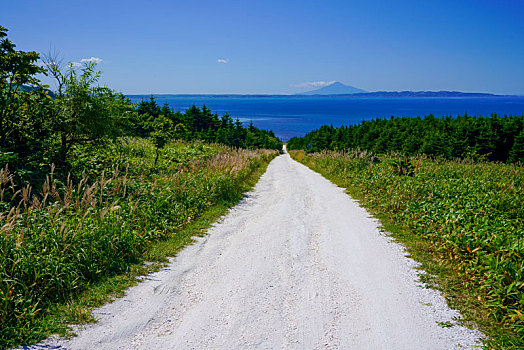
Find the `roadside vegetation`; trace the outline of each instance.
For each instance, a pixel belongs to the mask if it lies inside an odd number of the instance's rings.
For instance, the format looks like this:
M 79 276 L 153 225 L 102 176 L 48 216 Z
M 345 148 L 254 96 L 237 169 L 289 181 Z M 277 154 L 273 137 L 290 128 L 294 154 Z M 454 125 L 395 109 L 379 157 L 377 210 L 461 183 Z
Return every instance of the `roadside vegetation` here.
M 174 112 L 166 106 L 160 108 L 152 98 L 133 106 L 125 96 L 98 84 L 100 73 L 91 62 L 77 68 L 73 63 L 63 68 L 55 54 L 44 57 L 44 66 L 37 64 L 40 54 L 15 50 L 15 45 L 7 39 L 7 29 L 0 27 L 0 349 L 38 341 L 54 332 L 65 332 L 67 323 L 90 321 L 89 310 L 116 295 L 135 282 L 137 276 L 158 268 L 158 264 L 192 241 L 191 237 L 237 202 L 261 174 L 271 159 L 278 155 L 282 144 L 271 131 L 259 130 L 252 125 L 247 128 L 227 115 L 220 117 L 206 108 L 194 106 L 184 113 Z M 51 91 L 37 79 L 37 74 L 49 74 L 56 80 L 56 90 Z
M 431 115 L 422 118 L 394 117 L 390 119 L 376 119 L 369 121 L 364 121 L 357 125 L 344 126 L 337 128 L 325 125 L 316 130 L 310 132 L 303 137 L 292 138 L 286 145 L 289 150 L 305 150 L 309 152 L 318 152 L 324 150 L 336 150 L 359 149 L 381 154 L 385 153 L 398 152 L 411 156 L 423 154 L 443 157 L 447 159 L 465 158 L 474 159 L 484 159 L 511 163 L 524 162 L 524 116 L 499 116 L 494 114 L 488 117 L 463 115 L 465 116 L 437 118 Z
M 190 241 L 184 236 L 183 229 L 210 209 L 219 206 L 230 206 L 240 199 L 250 177 L 277 155 L 278 151 L 233 149 L 218 145 L 170 143 L 163 149 L 158 166 L 152 169 L 155 158 L 155 148 L 151 141 L 140 139 L 122 139 L 117 143 L 107 145 L 105 150 L 98 149 L 92 152 L 81 151 L 91 169 L 99 167 L 99 174 L 93 178 L 84 173 L 77 182 L 72 176 L 63 181 L 56 179 L 51 169 L 39 192 L 33 193 L 30 185 L 17 191 L 8 168 L 0 172 L 1 191 L 4 201 L 5 209 L 1 217 L 3 226 L 0 230 L 0 272 L 2 279 L 0 290 L 0 347 L 39 340 L 51 330 L 58 330 L 49 323 L 47 312 L 58 304 L 70 302 L 92 284 L 128 270 L 131 264 L 141 263 L 148 255 L 153 242 L 166 239 Z M 8 207 L 6 203 L 15 201 L 15 205 Z
M 351 151 L 324 151 L 316 153 L 307 153 L 303 151 L 290 151 L 292 157 L 347 189 L 348 193 L 358 199 L 381 220 L 386 230 L 405 243 L 410 254 L 421 263 L 426 273 L 421 274 L 422 280 L 442 290 L 451 306 L 459 309 L 468 321 L 475 321 L 490 338 L 486 342 L 488 348 L 524 349 L 524 168 L 520 165 L 467 160 L 447 160 L 442 157 L 429 157 L 422 155 L 410 157 L 400 154 L 379 155 L 365 151 Z

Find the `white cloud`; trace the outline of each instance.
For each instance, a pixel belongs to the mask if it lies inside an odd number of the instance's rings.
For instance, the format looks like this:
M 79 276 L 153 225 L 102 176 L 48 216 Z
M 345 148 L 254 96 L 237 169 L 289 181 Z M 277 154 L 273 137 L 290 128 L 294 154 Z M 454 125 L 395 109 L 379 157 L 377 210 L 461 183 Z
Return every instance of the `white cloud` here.
M 71 62 L 71 64 L 70 62 L 71 66 L 76 68 L 77 67 L 81 67 L 82 65 L 81 63 L 77 62 Z
M 215 62 L 227 64 L 229 61 L 228 59 L 217 59 L 217 61 Z
M 93 57 L 89 58 L 84 58 L 79 61 L 83 63 L 86 62 L 93 62 L 97 64 L 101 63 L 103 60 L 100 58 L 96 57 Z
M 314 82 L 305 82 L 297 84 L 291 85 L 295 87 L 306 88 L 319 88 L 333 84 L 336 81 L 318 81 Z

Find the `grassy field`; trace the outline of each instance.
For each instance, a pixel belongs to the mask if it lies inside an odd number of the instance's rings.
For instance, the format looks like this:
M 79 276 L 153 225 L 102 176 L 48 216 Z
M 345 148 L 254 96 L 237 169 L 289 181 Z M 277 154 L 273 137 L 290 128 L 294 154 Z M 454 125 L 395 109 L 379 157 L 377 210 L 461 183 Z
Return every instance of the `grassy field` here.
M 524 348 L 524 172 L 523 166 L 483 162 L 449 161 L 422 156 L 409 158 L 397 155 L 378 156 L 365 152 L 327 152 L 307 154 L 302 151 L 290 151 L 292 157 L 327 177 L 358 199 L 381 220 L 384 228 L 405 244 L 410 254 L 421 263 L 425 273 L 421 273 L 422 280 L 442 290 L 451 307 L 457 308 L 463 313 L 466 321 L 474 321 L 491 338 L 486 341 L 486 347 L 514 349 Z
M 48 175 L 39 188 L 15 188 L 14 175 L 6 168 L 0 171 L 0 276 L 0 348 L 38 341 L 53 332 L 64 333 L 67 323 L 92 321 L 89 310 L 121 293 L 126 287 L 136 282 L 136 276 L 157 269 L 159 264 L 142 264 L 146 261 L 163 261 L 167 255 L 173 255 L 184 245 L 191 243 L 191 237 L 223 213 L 240 198 L 262 173 L 269 162 L 279 152 L 265 150 L 249 151 L 199 143 L 170 143 L 161 152 L 158 162 L 154 167 L 155 147 L 145 139 L 122 139 L 101 149 L 76 148 L 69 177 L 57 176 L 51 166 Z

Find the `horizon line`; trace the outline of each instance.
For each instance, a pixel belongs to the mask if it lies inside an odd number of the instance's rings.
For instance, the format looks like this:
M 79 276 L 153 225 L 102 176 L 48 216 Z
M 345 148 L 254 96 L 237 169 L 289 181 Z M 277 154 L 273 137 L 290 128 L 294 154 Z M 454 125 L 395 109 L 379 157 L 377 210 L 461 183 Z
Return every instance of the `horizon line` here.
M 473 95 L 490 97 L 524 97 L 524 94 L 502 94 L 483 92 L 465 92 L 453 90 L 419 90 L 415 91 L 411 90 L 391 91 L 379 90 L 381 91 L 374 91 L 354 93 L 330 94 L 315 94 L 313 95 L 304 93 L 122 93 L 126 96 L 206 96 L 214 97 L 233 96 L 253 96 L 251 97 L 264 96 L 303 97 L 352 97 L 350 96 L 356 97 L 369 95 L 370 96 L 381 94 L 391 95 L 400 94 L 405 94 L 422 95 L 419 97 L 446 97 L 444 94 L 464 96 Z M 438 96 L 439 93 L 445 96 Z

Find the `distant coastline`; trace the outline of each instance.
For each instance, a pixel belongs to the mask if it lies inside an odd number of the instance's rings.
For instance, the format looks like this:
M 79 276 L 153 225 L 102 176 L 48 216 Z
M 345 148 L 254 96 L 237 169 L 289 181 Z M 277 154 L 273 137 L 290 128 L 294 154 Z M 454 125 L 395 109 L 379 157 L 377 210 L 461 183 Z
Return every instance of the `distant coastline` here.
M 128 94 L 125 96 L 132 98 L 147 98 L 151 96 L 155 98 L 188 98 L 304 98 L 308 99 L 312 98 L 335 97 L 356 97 L 361 98 L 369 97 L 396 98 L 398 97 L 407 98 L 411 97 L 416 98 L 459 98 L 494 97 L 511 97 L 522 98 L 522 95 L 502 95 L 487 93 L 473 93 L 454 91 L 379 91 L 375 92 L 371 92 L 347 94 L 317 94 L 313 95 L 295 94 Z

